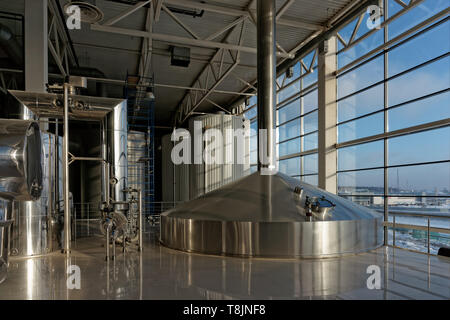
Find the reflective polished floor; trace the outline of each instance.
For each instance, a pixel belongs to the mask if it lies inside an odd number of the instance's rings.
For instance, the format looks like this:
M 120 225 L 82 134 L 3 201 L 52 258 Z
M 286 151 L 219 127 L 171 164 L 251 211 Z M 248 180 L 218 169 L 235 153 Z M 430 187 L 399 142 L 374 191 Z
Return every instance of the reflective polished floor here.
M 158 245 L 154 231 L 146 233 L 144 252 L 140 254 L 130 249 L 125 255 L 117 247 L 117 257 L 115 261 L 106 262 L 102 238 L 98 237 L 78 239 L 69 258 L 60 253 L 32 258 L 11 258 L 8 277 L 0 286 L 0 299 L 450 299 L 450 258 L 430 256 L 405 250 L 383 247 L 371 252 L 339 258 L 316 260 L 283 260 L 238 258 L 200 255 L 175 251 Z M 81 289 L 68 289 L 66 271 L 69 265 L 77 265 L 80 269 Z M 373 272 L 367 273 L 368 266 L 379 266 L 381 289 L 368 289 L 367 281 Z

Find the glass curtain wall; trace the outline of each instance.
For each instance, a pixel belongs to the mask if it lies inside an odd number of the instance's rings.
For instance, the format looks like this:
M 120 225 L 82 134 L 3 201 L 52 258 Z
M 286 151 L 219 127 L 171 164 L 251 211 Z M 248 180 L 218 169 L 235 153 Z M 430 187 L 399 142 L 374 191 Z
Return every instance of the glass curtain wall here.
M 433 0 L 417 1 L 404 7 L 394 0 L 385 0 L 381 29 L 370 29 L 366 23 L 368 14 L 358 17 L 338 32 L 338 82 L 337 94 L 338 113 L 337 117 L 338 149 L 338 194 L 358 203 L 389 214 L 389 222 L 398 224 L 422 226 L 416 229 L 395 228 L 395 236 L 392 227 L 389 232 L 389 244 L 427 252 L 430 243 L 430 253 L 436 253 L 439 247 L 450 244 L 449 233 L 428 232 L 428 227 L 450 229 L 450 92 L 450 24 L 448 14 L 444 13 L 448 6 L 448 0 Z

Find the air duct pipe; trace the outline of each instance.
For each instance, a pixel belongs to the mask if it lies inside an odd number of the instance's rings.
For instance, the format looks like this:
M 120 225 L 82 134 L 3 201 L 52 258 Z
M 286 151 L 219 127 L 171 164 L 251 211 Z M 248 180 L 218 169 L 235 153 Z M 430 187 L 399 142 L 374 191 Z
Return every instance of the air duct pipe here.
M 257 5 L 257 66 L 258 100 L 258 111 L 257 118 L 259 131 L 264 130 L 262 134 L 258 134 L 258 170 L 261 172 L 271 171 L 275 172 L 276 165 L 275 132 L 274 126 L 275 122 L 275 108 L 276 86 L 275 82 L 276 68 L 276 48 L 275 41 L 276 37 L 275 33 L 276 17 L 275 0 L 258 0 Z

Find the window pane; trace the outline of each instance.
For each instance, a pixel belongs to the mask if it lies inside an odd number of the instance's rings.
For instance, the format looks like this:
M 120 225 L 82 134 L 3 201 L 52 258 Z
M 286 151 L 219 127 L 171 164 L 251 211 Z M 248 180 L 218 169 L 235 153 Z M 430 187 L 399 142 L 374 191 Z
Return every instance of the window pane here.
M 254 151 L 250 151 L 250 163 L 252 164 L 256 164 L 257 162 L 257 150 L 252 150 Z
M 379 56 L 373 60 L 364 64 L 353 70 L 344 74 L 338 78 L 338 99 L 346 96 L 354 92 L 367 87 L 379 81 L 383 80 L 384 76 L 384 63 L 383 56 Z
M 389 31 L 389 40 L 408 30 L 430 17 L 447 8 L 449 4 L 447 0 L 427 0 L 422 3 L 405 14 L 401 16 L 389 24 L 388 33 Z M 394 0 L 389 0 L 392 2 Z
M 307 176 L 302 176 L 301 179 L 303 182 L 316 186 L 318 185 L 318 175 L 309 175 Z
M 379 196 L 374 196 L 370 194 L 370 192 L 369 191 L 367 195 L 353 196 L 348 196 L 342 195 L 342 197 L 360 205 L 368 207 L 377 211 L 381 213 L 384 212 L 384 198 Z
M 350 194 L 361 194 L 372 195 L 376 194 L 380 195 L 384 193 L 384 169 L 375 169 L 373 170 L 367 170 L 350 172 L 338 173 L 338 191 L 339 195 Z
M 430 122 L 436 121 L 448 118 L 450 118 L 450 94 L 449 91 L 424 99 L 392 109 L 388 111 L 389 131 L 393 131 Z
M 303 97 L 303 114 L 306 113 L 307 113 L 318 108 L 318 91 L 316 88 L 315 90 L 309 93 Z
M 427 61 L 446 53 L 450 51 L 450 27 L 450 23 L 447 22 L 437 26 L 407 42 L 389 52 L 389 57 L 388 72 L 389 76 L 392 76 Z
M 400 211 L 412 213 L 423 213 L 431 215 L 446 215 L 450 217 L 450 208 L 446 207 L 446 205 L 448 198 L 425 197 L 415 196 L 410 197 L 406 196 L 389 196 L 389 211 Z M 430 219 L 430 226 L 435 227 L 443 227 L 450 228 L 450 219 Z M 396 221 L 398 223 L 403 223 L 400 221 L 410 220 L 410 224 L 427 226 L 427 218 L 420 218 L 426 221 L 421 221 L 417 219 L 409 219 L 412 217 L 407 217 L 401 218 L 401 216 L 397 216 Z M 391 217 L 390 221 L 392 221 Z
M 379 134 L 384 132 L 384 116 L 383 112 L 382 112 L 363 118 L 346 123 L 338 125 L 338 141 L 339 143 L 352 140 L 374 135 Z
M 442 90 L 449 88 L 450 82 L 450 61 L 449 56 L 438 61 L 437 61 L 393 79 L 388 83 L 389 87 L 388 93 L 389 97 L 389 105 L 392 106 L 403 102 L 408 101 Z
M 253 95 L 255 96 L 251 96 L 250 99 L 250 106 L 258 104 L 257 103 L 257 95 Z
M 358 18 L 354 18 L 351 22 L 346 25 L 341 29 L 339 31 L 340 36 L 343 38 L 346 43 L 348 43 L 351 36 L 356 25 Z M 340 41 L 338 41 L 338 44 L 340 44 Z
M 255 136 L 250 137 L 250 151 L 253 151 L 257 149 L 257 135 L 253 135 Z
M 379 85 L 374 87 L 352 96 L 338 102 L 338 122 L 349 120 L 378 110 L 382 109 L 384 104 L 384 84 Z
M 300 175 L 300 158 L 296 157 L 298 158 L 293 158 L 279 161 L 279 171 L 284 174 L 292 176 L 295 175 Z
M 396 165 L 415 163 L 450 160 L 450 127 L 437 129 L 393 138 L 388 140 L 389 160 L 389 166 Z
M 297 81 L 285 88 L 280 90 L 277 95 L 277 101 L 280 102 L 281 102 L 294 95 L 300 92 L 300 82 L 298 79 Z
M 304 127 L 303 130 L 303 134 L 306 134 L 310 132 L 318 130 L 318 111 L 315 111 L 303 117 L 303 123 Z
M 303 165 L 303 170 L 302 174 L 313 174 L 318 173 L 318 155 L 316 152 L 315 154 L 307 155 L 302 157 Z
M 250 123 L 250 135 L 252 136 L 257 135 L 257 129 L 258 129 L 257 125 L 257 121 L 255 120 Z
M 303 84 L 302 88 L 304 89 L 310 86 L 318 81 L 318 72 L 317 68 L 314 68 L 312 73 L 309 74 L 303 77 Z M 308 65 L 307 65 L 308 67 L 310 66 Z
M 342 148 L 338 150 L 338 170 L 350 170 L 367 168 L 380 167 L 384 167 L 384 140 L 377 141 L 348 147 Z
M 389 194 L 427 195 L 450 196 L 450 163 L 446 163 L 422 165 L 393 168 L 388 168 L 389 182 Z
M 300 101 L 299 99 L 292 102 L 288 104 L 289 105 L 284 106 L 278 110 L 278 124 L 280 124 L 297 117 L 300 116 Z
M 279 141 L 282 142 L 285 140 L 299 136 L 300 136 L 300 119 L 296 119 L 296 120 L 291 121 L 279 127 Z
M 280 157 L 291 154 L 300 152 L 300 138 L 297 138 L 297 139 L 286 141 L 288 142 L 281 143 L 277 146 L 279 146 L 279 155 Z
M 318 148 L 318 132 L 314 133 L 303 136 L 303 150 L 301 151 L 307 151 L 309 150 Z
M 376 32 L 365 39 L 361 41 L 352 47 L 338 54 L 338 69 L 348 64 L 374 49 L 375 48 L 383 44 L 383 30 L 381 29 Z M 362 22 L 361 26 L 366 26 L 366 22 Z
M 257 108 L 255 105 L 255 107 L 245 112 L 244 115 L 247 119 L 251 119 L 257 116 Z
M 285 73 L 281 74 L 277 79 L 278 80 L 276 80 L 279 87 L 282 87 L 284 83 L 283 84 L 285 77 Z

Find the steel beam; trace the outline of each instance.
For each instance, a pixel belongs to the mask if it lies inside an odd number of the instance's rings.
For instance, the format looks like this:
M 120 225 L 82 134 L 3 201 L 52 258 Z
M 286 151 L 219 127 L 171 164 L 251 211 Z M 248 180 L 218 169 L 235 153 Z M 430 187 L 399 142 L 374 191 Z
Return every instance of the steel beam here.
M 217 5 L 186 0 L 165 0 L 165 3 L 184 7 L 194 9 L 198 9 L 221 14 L 225 15 L 234 16 L 238 17 L 243 16 L 250 18 L 250 14 L 248 11 Z M 299 21 L 298 19 L 290 18 L 280 18 L 277 22 L 277 24 L 299 28 L 301 29 L 314 30 L 322 29 L 323 27 L 321 25 L 317 24 Z M 257 13 L 254 9 L 249 11 L 253 13 Z
M 188 38 L 164 34 L 154 33 L 150 34 L 150 33 L 144 31 L 98 25 L 92 24 L 91 26 L 91 30 L 105 32 L 113 33 L 137 37 L 150 38 L 150 37 L 154 40 L 174 44 L 179 44 L 191 47 L 200 47 L 216 49 L 225 49 L 229 50 L 245 52 L 249 53 L 256 54 L 257 52 L 256 48 L 248 47 L 240 45 L 236 45 L 222 42 L 217 42 L 205 40 Z M 277 52 L 277 56 L 285 58 L 293 58 L 294 54 L 285 53 Z
M 236 58 L 232 57 L 234 63 L 222 74 L 223 65 L 224 49 L 221 49 L 216 51 L 210 62 L 199 74 L 196 80 L 194 81 L 193 86 L 198 85 L 199 88 L 202 88 L 201 77 L 206 75 L 206 80 L 203 88 L 208 90 L 200 97 L 198 97 L 198 90 L 193 95 L 190 91 L 183 97 L 174 118 L 174 124 L 183 123 L 190 115 L 194 114 L 195 110 L 199 107 L 220 84 L 234 69 L 239 64 L 240 52 L 236 52 Z M 209 82 L 209 74 L 212 70 L 211 66 L 215 59 L 219 58 L 220 53 L 221 55 L 219 69 L 217 76 L 214 74 L 215 81 L 210 87 Z M 238 46 L 242 44 L 244 28 L 245 28 L 245 20 L 243 20 L 241 26 L 238 43 Z M 227 41 L 237 26 L 230 30 L 224 40 L 224 42 Z
M 222 34 L 235 26 L 243 21 L 247 17 L 243 16 L 235 20 L 226 26 L 222 28 L 216 32 L 207 37 L 205 40 L 212 40 L 214 39 L 221 34 Z
M 286 1 L 278 11 L 276 15 L 276 20 L 278 21 L 281 17 L 287 10 L 295 1 L 296 0 L 286 0 Z
M 137 3 L 133 6 L 129 8 L 120 14 L 106 21 L 103 25 L 108 26 L 112 25 L 123 19 L 136 11 L 150 2 L 151 2 L 151 0 L 149 1 L 141 1 Z
M 200 37 L 195 34 L 191 28 L 190 28 L 186 25 L 177 17 L 168 9 L 165 5 L 161 4 L 161 9 L 167 13 L 172 19 L 195 39 L 200 39 Z

